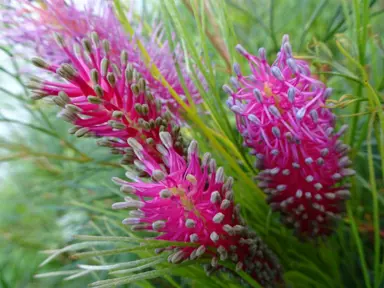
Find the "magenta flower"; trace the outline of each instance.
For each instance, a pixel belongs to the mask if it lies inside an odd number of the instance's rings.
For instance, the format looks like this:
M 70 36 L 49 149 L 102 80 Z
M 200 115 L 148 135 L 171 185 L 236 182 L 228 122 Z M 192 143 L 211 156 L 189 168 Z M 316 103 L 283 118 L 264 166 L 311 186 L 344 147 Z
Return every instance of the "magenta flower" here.
M 171 116 L 164 105 L 152 95 L 147 87 L 147 83 L 128 61 L 128 51 L 122 50 L 119 63 L 114 63 L 111 56 L 110 43 L 106 40 L 100 41 L 97 33 L 92 33 L 92 41 L 86 38 L 82 40 L 83 48 L 75 45 L 74 50 L 65 43 L 64 39 L 59 36 L 57 38 L 61 51 L 71 61 L 72 65 L 66 63 L 60 65 L 50 64 L 39 58 L 34 58 L 33 63 L 37 66 L 53 73 L 62 78 L 67 83 L 33 78 L 29 86 L 35 94 L 34 99 L 50 97 L 54 103 L 62 108 L 58 116 L 75 125 L 69 132 L 79 137 L 88 136 L 105 137 L 98 141 L 98 145 L 111 147 L 114 153 L 125 153 L 122 163 L 127 164 L 134 162 L 134 155 L 127 142 L 128 138 L 133 137 L 144 146 L 155 159 L 161 160 L 160 153 L 155 149 L 160 140 L 158 136 L 159 131 L 168 131 L 178 140 L 175 144 L 180 154 L 183 150 L 183 143 L 179 133 L 179 127 L 171 125 Z
M 153 181 L 147 182 L 127 172 L 127 176 L 134 182 L 130 182 L 117 178 L 112 179 L 120 185 L 123 192 L 136 195 L 137 199 L 126 197 L 124 202 L 112 204 L 114 209 L 135 209 L 130 212 L 130 217 L 123 220 L 124 224 L 133 225 L 133 230 L 146 230 L 160 233 L 155 239 L 193 243 L 189 247 L 177 248 L 171 247 L 167 250 L 173 250 L 169 257 L 169 262 L 176 263 L 203 256 L 212 258 L 211 266 L 207 269 L 210 273 L 218 267 L 218 259 L 223 260 L 229 259 L 237 264 L 237 269 L 244 269 L 264 286 L 281 281 L 281 269 L 276 258 L 256 235 L 245 226 L 239 212 L 239 206 L 234 206 L 232 186 L 234 180 L 230 177 L 225 177 L 223 167 L 217 168 L 215 160 L 207 152 L 200 161 L 196 141 L 192 141 L 188 149 L 187 160 L 175 150 L 172 136 L 167 132 L 160 132 L 160 136 L 163 145 L 158 147 L 164 157 L 163 162 L 168 167 L 164 167 L 151 157 L 149 152 L 134 139 L 128 140 L 140 162 L 140 167 L 148 174 L 152 176 Z
M 251 148 L 257 159 L 256 167 L 261 170 L 257 177 L 260 186 L 268 196 L 267 199 L 272 209 L 281 211 L 283 222 L 295 228 L 301 236 L 327 235 L 332 232 L 331 224 L 333 220 L 339 218 L 345 207 L 345 200 L 349 198 L 348 184 L 342 184 L 343 178 L 354 175 L 355 171 L 347 168 L 351 163 L 347 156 L 349 147 L 338 140 L 348 127 L 342 126 L 338 132 L 334 133 L 334 114 L 324 106 L 332 90 L 312 76 L 306 61 L 294 59 L 288 37 L 284 35 L 281 49 L 271 67 L 267 62 L 264 48 L 259 49 L 259 57 L 251 55 L 239 44 L 236 49 L 248 60 L 251 71 L 251 76 L 243 76 L 238 65 L 233 66 L 237 77 L 231 79 L 235 92 L 225 85 L 224 89 L 230 96 L 227 103 L 236 116 L 237 127 L 244 139 L 245 145 Z
M 199 92 L 192 80 L 184 64 L 184 55 L 179 46 L 172 52 L 167 42 L 163 42 L 160 33 L 160 24 L 153 29 L 150 41 L 146 41 L 140 34 L 135 35 L 133 38 L 127 35 L 114 13 L 110 4 L 106 1 L 89 1 L 82 10 L 72 1 L 66 4 L 61 0 L 48 0 L 41 4 L 32 3 L 26 1 L 9 11 L 2 21 L 7 27 L 4 38 L 18 44 L 31 47 L 41 57 L 56 65 L 73 61 L 57 47 L 54 37 L 54 33 L 60 34 L 70 46 L 81 43 L 84 38 L 90 37 L 91 32 L 96 32 L 100 38 L 108 40 L 110 44 L 110 60 L 118 63 L 121 50 L 127 51 L 129 62 L 139 72 L 146 81 L 154 97 L 166 104 L 178 122 L 184 122 L 180 118 L 180 107 L 169 92 L 157 78 L 153 77 L 150 70 L 142 60 L 140 52 L 137 47 L 135 38 L 139 38 L 146 48 L 152 61 L 160 70 L 166 80 L 185 102 L 189 103 L 181 84 L 175 67 L 175 63 L 179 64 L 186 86 L 195 104 L 199 104 L 201 100 Z M 200 72 L 195 71 L 204 88 L 206 84 Z M 142 29 L 136 29 L 138 34 Z
M 138 60 L 138 56 L 134 52 L 134 43 L 128 41 L 119 21 L 116 18 L 109 4 L 104 1 L 92 1 L 82 9 L 73 1 L 53 0 L 48 0 L 43 3 L 38 3 L 24 0 L 14 4 L 13 10 L 9 10 L 3 16 L 4 18 L 2 22 L 9 26 L 4 29 L 5 34 L 2 38 L 31 48 L 42 57 L 55 64 L 59 64 L 70 61 L 58 48 L 54 36 L 54 32 L 61 35 L 72 44 L 76 43 L 81 44 L 82 39 L 94 31 L 103 39 L 107 39 L 110 43 L 111 47 L 111 54 L 115 60 L 119 57 L 120 51 L 124 49 L 128 51 L 130 56 Z

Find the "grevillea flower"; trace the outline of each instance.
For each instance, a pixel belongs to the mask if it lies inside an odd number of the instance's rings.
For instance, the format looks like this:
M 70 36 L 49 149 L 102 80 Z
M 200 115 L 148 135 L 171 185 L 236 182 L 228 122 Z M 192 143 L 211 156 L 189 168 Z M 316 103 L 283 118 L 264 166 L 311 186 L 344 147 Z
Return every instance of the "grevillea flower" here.
M 102 39 L 107 39 L 110 43 L 111 55 L 116 60 L 119 56 L 121 50 L 125 49 L 137 61 L 138 56 L 134 52 L 134 44 L 128 40 L 120 24 L 107 1 L 94 1 L 88 3 L 82 8 L 73 1 L 54 0 L 38 1 L 34 2 L 23 0 L 16 4 L 3 15 L 3 24 L 5 24 L 4 35 L 2 37 L 12 42 L 31 47 L 42 57 L 55 64 L 59 64 L 71 60 L 58 48 L 54 37 L 54 33 L 58 33 L 71 42 L 80 44 L 82 39 L 89 36 L 92 31 L 96 31 Z
M 294 59 L 288 37 L 284 35 L 282 46 L 276 60 L 271 66 L 267 63 L 264 49 L 260 48 L 258 57 L 250 54 L 241 46 L 237 45 L 237 51 L 248 60 L 251 72 L 250 76 L 243 76 L 237 63 L 234 67 L 237 78 L 230 78 L 235 91 L 225 84 L 224 89 L 230 96 L 227 103 L 236 116 L 237 127 L 244 139 L 245 145 L 252 148 L 251 153 L 257 157 L 257 166 L 261 171 L 257 177 L 260 186 L 268 196 L 267 200 L 272 208 L 281 212 L 283 222 L 295 228 L 299 235 L 306 236 L 326 235 L 332 232 L 331 223 L 344 211 L 345 201 L 349 196 L 348 185 L 342 183 L 344 177 L 354 175 L 354 170 L 347 168 L 351 163 L 347 156 L 349 147 L 338 140 L 348 127 L 342 126 L 338 132 L 334 132 L 335 117 L 330 110 L 325 107 L 327 98 L 331 95 L 331 89 L 312 76 L 308 63 L 302 60 Z
M 4 36 L 2 37 L 12 42 L 32 47 L 40 57 L 48 60 L 52 63 L 58 65 L 73 61 L 58 48 L 55 40 L 54 33 L 59 33 L 69 45 L 80 44 L 84 38 L 90 37 L 91 32 L 96 32 L 100 38 L 108 40 L 110 44 L 110 50 L 109 54 L 112 61 L 117 62 L 120 56 L 120 51 L 125 50 L 128 54 L 129 63 L 142 75 L 151 90 L 154 97 L 165 103 L 180 123 L 180 107 L 169 92 L 158 79 L 153 76 L 150 70 L 141 57 L 141 53 L 137 47 L 136 42 L 137 38 L 143 43 L 151 59 L 151 63 L 157 66 L 166 80 L 185 102 L 189 103 L 180 81 L 175 66 L 175 62 L 179 65 L 183 79 L 194 103 L 198 104 L 202 101 L 199 92 L 192 80 L 184 64 L 184 56 L 178 44 L 173 52 L 166 41 L 162 41 L 161 25 L 155 26 L 148 42 L 140 34 L 141 28 L 136 29 L 136 35 L 131 37 L 125 33 L 120 23 L 114 14 L 111 5 L 106 1 L 88 1 L 83 9 L 73 1 L 65 2 L 61 0 L 47 0 L 42 4 L 32 3 L 25 1 L 9 12 L 3 22 L 7 28 Z M 196 71 L 200 82 L 206 88 L 206 84 L 200 72 Z
M 141 168 L 148 174 L 152 176 L 153 182 L 144 181 L 128 172 L 126 176 L 134 182 L 130 182 L 117 178 L 112 179 L 121 186 L 121 191 L 138 196 L 136 199 L 127 196 L 123 202 L 113 204 L 113 209 L 135 209 L 130 212 L 130 217 L 123 220 L 124 224 L 133 225 L 133 230 L 146 230 L 160 233 L 155 239 L 193 243 L 189 247 L 178 248 L 172 247 L 168 249 L 173 251 L 168 258 L 170 262 L 175 263 L 204 256 L 212 258 L 211 264 L 206 271 L 211 272 L 217 268 L 219 259 L 224 261 L 228 259 L 236 263 L 238 269 L 243 269 L 251 275 L 266 288 L 281 280 L 281 269 L 276 258 L 257 235 L 245 226 L 239 212 L 239 206 L 234 206 L 232 186 L 234 180 L 230 177 L 226 178 L 222 167 L 217 168 L 215 160 L 207 152 L 200 161 L 196 140 L 192 141 L 188 148 L 187 160 L 175 150 L 172 136 L 167 132 L 159 132 L 163 144 L 158 147 L 162 154 L 163 160 L 167 167 L 163 167 L 156 159 L 152 158 L 149 152 L 134 139 L 130 139 L 130 144 L 141 163 Z
M 123 164 L 130 164 L 134 160 L 133 153 L 127 142 L 128 138 L 133 137 L 144 146 L 155 159 L 161 160 L 160 155 L 155 146 L 160 142 L 158 135 L 159 131 L 168 131 L 177 139 L 175 146 L 181 154 L 183 150 L 182 140 L 179 134 L 179 127 L 171 124 L 171 116 L 164 105 L 149 92 L 146 82 L 128 61 L 128 54 L 124 49 L 121 53 L 120 61 L 115 64 L 110 58 L 110 43 L 106 40 L 100 41 L 98 35 L 94 32 L 91 40 L 86 38 L 82 40 L 83 48 L 75 45 L 74 52 L 70 46 L 69 48 L 61 36 L 56 37 L 61 50 L 71 61 L 72 65 L 66 63 L 60 65 L 50 64 L 39 58 L 33 58 L 34 64 L 53 73 L 67 81 L 66 83 L 33 78 L 29 86 L 35 94 L 35 99 L 50 97 L 54 103 L 63 108 L 58 116 L 75 125 L 69 132 L 79 137 L 88 136 L 105 137 L 98 141 L 98 145 L 111 147 L 114 153 L 125 153 Z

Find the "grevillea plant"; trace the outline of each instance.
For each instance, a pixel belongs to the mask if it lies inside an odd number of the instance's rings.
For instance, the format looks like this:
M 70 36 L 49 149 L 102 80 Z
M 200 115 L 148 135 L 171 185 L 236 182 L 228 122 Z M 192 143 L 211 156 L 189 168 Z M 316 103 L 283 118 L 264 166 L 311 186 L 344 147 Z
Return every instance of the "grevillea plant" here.
M 267 64 L 265 48 L 259 49 L 259 56 L 252 55 L 240 45 L 236 46 L 237 51 L 248 60 L 251 73 L 248 77 L 243 75 L 238 64 L 233 65 L 236 77 L 231 78 L 232 89 L 225 84 L 224 89 L 230 96 L 227 103 L 236 116 L 237 127 L 244 139 L 244 144 L 251 149 L 251 154 L 256 156 L 256 166 L 260 171 L 257 176 L 258 184 L 267 195 L 267 200 L 272 209 L 281 212 L 283 222 L 294 228 L 300 236 L 311 237 L 330 234 L 333 230 L 332 223 L 341 217 L 345 209 L 345 200 L 350 197 L 349 184 L 344 183 L 344 178 L 355 174 L 354 170 L 348 168 L 352 163 L 348 158 L 349 147 L 339 139 L 347 129 L 345 125 L 335 132 L 335 115 L 325 106 L 332 90 L 312 75 L 307 61 L 294 58 L 288 36 L 285 34 L 277 58 L 272 65 Z
M 202 159 L 199 158 L 197 141 L 192 141 L 189 146 L 186 159 L 175 150 L 172 136 L 167 132 L 159 132 L 162 144 L 159 148 L 163 157 L 163 161 L 159 163 L 136 139 L 130 138 L 129 142 L 140 162 L 140 166 L 146 174 L 151 175 L 153 180 L 149 182 L 129 173 L 126 175 L 132 182 L 116 178 L 112 179 L 127 193 L 138 197 L 134 199 L 128 195 L 124 201 L 113 204 L 113 209 L 131 209 L 129 218 L 124 219 L 122 223 L 132 225 L 133 230 L 146 230 L 160 233 L 155 239 L 182 242 L 189 242 L 194 245 L 190 247 L 170 247 L 165 249 L 173 251 L 168 258 L 169 262 L 176 264 L 188 260 L 211 257 L 211 264 L 206 267 L 206 271 L 210 273 L 219 268 L 218 260 L 224 261 L 228 259 L 235 263 L 237 270 L 244 270 L 265 287 L 275 287 L 278 283 L 282 284 L 282 274 L 281 267 L 276 257 L 256 234 L 248 228 L 240 215 L 239 206 L 233 203 L 234 194 L 232 189 L 233 177 L 225 177 L 223 167 L 217 167 L 216 161 L 212 159 L 210 153 L 205 153 Z M 166 167 L 162 167 L 162 163 L 166 163 Z
M 2 179 L 9 183 L 10 175 L 16 169 L 15 182 L 0 190 L 0 237 L 16 247 L 27 246 L 33 261 L 24 261 L 24 251 L 14 249 L 19 256 L 0 257 L 1 281 L 5 286 L 58 287 L 61 280 L 67 281 L 64 287 L 84 287 L 93 280 L 89 287 L 114 288 L 132 284 L 139 287 L 291 287 L 298 288 L 381 287 L 384 279 L 383 251 L 380 212 L 382 186 L 384 177 L 384 119 L 383 100 L 384 82 L 380 76 L 384 61 L 378 26 L 370 19 L 382 17 L 379 1 L 358 0 L 350 1 L 258 1 L 269 13 L 254 9 L 254 1 L 178 0 L 147 1 L 117 0 L 76 1 L 72 0 L 5 0 L 0 5 L 0 75 L 12 78 L 23 88 L 18 91 L 0 78 L 0 100 L 9 95 L 0 110 L 0 126 L 7 134 L 0 133 L 0 164 L 7 160 L 16 163 Z M 14 105 L 28 112 L 19 117 L 5 106 Z M 28 276 L 37 278 L 61 276 L 65 279 L 30 280 Z M 35 257 L 41 249 L 48 256 L 44 261 Z M 311 17 L 293 17 L 296 13 L 311 12 Z M 253 46 L 268 46 L 269 53 L 263 47 L 253 54 Z M 27 159 L 27 169 L 18 163 L 20 158 Z M 228 69 L 236 58 L 240 63 L 233 66 L 234 73 Z M 51 119 L 58 112 L 57 116 L 68 123 Z M 291 46 L 289 37 L 281 32 L 295 36 Z M 276 39 L 283 35 L 281 48 Z M 19 218 L 20 230 L 13 222 Z M 232 74 L 229 85 L 223 85 Z
M 3 16 L 4 32 L 3 38 L 14 43 L 29 47 L 41 57 L 56 65 L 72 62 L 73 58 L 69 57 L 68 53 L 58 47 L 55 35 L 59 34 L 66 42 L 70 51 L 72 46 L 83 45 L 87 38 L 91 38 L 91 33 L 96 33 L 100 38 L 109 41 L 108 59 L 118 65 L 120 61 L 120 54 L 124 49 L 125 55 L 131 65 L 145 80 L 155 98 L 165 103 L 170 111 L 180 123 L 184 122 L 180 114 L 180 107 L 163 84 L 151 73 L 150 65 L 156 65 L 166 80 L 177 93 L 183 101 L 190 104 L 178 75 L 175 64 L 179 65 L 184 84 L 190 96 L 190 100 L 195 104 L 201 103 L 200 93 L 191 78 L 183 61 L 184 55 L 179 44 L 176 44 L 175 50 L 171 51 L 167 41 L 163 41 L 162 24 L 154 25 L 149 40 L 145 39 L 140 35 L 142 28 L 137 27 L 135 36 L 131 37 L 126 33 L 117 19 L 108 1 L 88 1 L 82 10 L 75 1 L 65 2 L 61 0 L 48 0 L 41 4 L 23 0 L 22 5 L 18 5 L 15 9 Z M 142 42 L 148 53 L 152 63 L 146 65 L 136 44 L 138 38 Z M 206 84 L 200 72 L 195 69 L 202 86 L 206 88 Z
M 32 62 L 37 66 L 55 74 L 68 83 L 58 82 L 36 78 L 32 78 L 29 86 L 34 94 L 31 98 L 38 99 L 48 97 L 63 110 L 57 115 L 75 126 L 68 131 L 78 137 L 89 136 L 103 138 L 98 140 L 98 145 L 112 148 L 113 153 L 123 154 L 122 163 L 127 164 L 133 163 L 134 154 L 127 142 L 128 138 L 132 137 L 145 146 L 148 152 L 157 159 L 161 160 L 155 146 L 159 143 L 158 132 L 163 131 L 169 131 L 176 140 L 175 146 L 181 154 L 184 149 L 182 139 L 179 135 L 180 127 L 174 124 L 177 120 L 173 118 L 166 105 L 149 91 L 147 82 L 128 61 L 129 56 L 127 50 L 122 50 L 118 63 L 112 60 L 109 40 L 100 40 L 98 35 L 95 31 L 90 39 L 84 37 L 82 49 L 78 46 L 70 47 L 61 36 L 57 36 L 57 41 L 63 54 L 71 60 L 71 64 L 65 63 L 60 65 L 48 63 L 40 58 L 33 58 Z

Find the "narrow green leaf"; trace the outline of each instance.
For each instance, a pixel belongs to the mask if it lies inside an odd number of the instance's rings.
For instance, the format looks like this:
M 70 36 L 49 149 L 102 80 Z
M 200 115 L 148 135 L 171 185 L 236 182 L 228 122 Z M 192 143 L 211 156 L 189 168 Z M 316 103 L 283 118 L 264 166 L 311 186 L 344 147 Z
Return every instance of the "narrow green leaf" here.
M 154 261 L 147 263 L 143 265 L 128 269 L 118 270 L 110 272 L 109 274 L 114 275 L 124 274 L 128 274 L 134 272 L 140 271 L 147 268 L 154 266 L 163 262 L 167 260 L 163 257 L 162 257 L 160 258 L 159 258 Z
M 38 278 L 43 278 L 59 276 L 63 276 L 76 274 L 80 272 L 85 272 L 81 270 L 69 270 L 67 271 L 62 271 L 52 272 L 37 274 L 33 277 Z
M 153 262 L 160 259 L 164 259 L 164 256 L 157 256 L 153 257 L 150 257 L 132 261 L 114 264 L 100 265 L 91 265 L 79 264 L 78 267 L 82 269 L 96 271 L 108 271 L 125 268 L 135 267 L 152 261 Z

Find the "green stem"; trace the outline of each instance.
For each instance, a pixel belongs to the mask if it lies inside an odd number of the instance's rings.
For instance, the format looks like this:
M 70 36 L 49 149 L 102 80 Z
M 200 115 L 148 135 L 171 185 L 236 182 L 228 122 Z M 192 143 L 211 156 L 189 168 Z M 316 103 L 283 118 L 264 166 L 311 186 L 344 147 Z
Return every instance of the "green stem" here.
M 350 203 L 347 204 L 347 209 L 348 217 L 349 217 L 352 230 L 352 234 L 357 246 L 359 256 L 361 264 L 366 288 L 371 288 L 371 286 L 369 276 L 368 268 L 365 260 L 364 253 L 363 245 L 359 235 L 358 229 L 355 221 Z
M 353 117 L 350 130 L 349 136 L 347 142 L 352 148 L 356 142 L 354 141 L 356 133 L 357 127 L 357 122 L 359 118 L 360 117 Z M 358 101 L 354 103 L 353 108 L 353 114 L 356 114 L 360 112 L 361 103 L 362 102 Z M 355 94 L 358 97 L 362 97 L 362 85 L 359 85 L 358 83 Z
M 375 119 L 375 113 L 373 113 L 369 122 L 369 127 L 367 135 L 367 144 L 368 162 L 369 176 L 371 189 L 372 193 L 373 207 L 373 214 L 374 236 L 374 275 L 375 283 L 374 287 L 378 288 L 380 284 L 380 276 L 379 272 L 380 268 L 380 222 L 379 213 L 378 194 L 375 176 L 375 170 L 373 160 L 373 156 L 371 139 L 374 121 Z
M 269 31 L 274 45 L 274 50 L 277 51 L 278 51 L 279 47 L 276 37 L 274 29 L 274 14 L 275 2 L 276 1 L 272 0 L 270 2 L 269 18 L 270 22 L 270 27 Z
M 362 41 L 366 38 L 366 27 L 363 27 L 363 31 L 362 37 L 360 31 L 361 27 L 360 20 L 361 16 L 359 2 L 358 0 L 353 0 L 353 11 L 355 15 L 356 40 L 358 48 L 359 56 L 359 64 L 364 67 L 365 47 L 366 43 Z M 356 132 L 357 127 L 357 123 L 358 117 L 353 118 L 350 132 L 348 142 L 351 148 L 355 142 L 354 140 Z M 360 109 L 360 102 L 356 102 L 354 105 L 353 112 L 354 114 L 359 113 Z M 362 97 L 362 86 L 358 85 L 356 89 L 356 97 Z M 366 25 L 367 25 L 365 21 L 362 22 Z M 364 20 L 367 20 L 365 17 Z M 366 1 L 364 0 L 364 2 L 368 2 Z M 365 12 L 365 6 L 364 9 Z
M 366 140 L 366 136 L 368 132 L 367 133 L 368 129 L 368 123 L 364 124 L 366 125 L 363 125 L 361 133 L 356 145 L 355 146 L 355 150 L 354 155 L 355 153 L 357 156 L 357 151 L 360 151 L 360 148 L 364 141 L 365 138 Z
M 324 1 L 320 2 L 314 11 L 309 20 L 304 27 L 304 30 L 301 36 L 300 43 L 299 47 L 301 48 L 302 47 L 306 36 L 309 30 L 316 19 L 321 13 L 324 9 L 323 8 L 327 5 L 328 1 L 329 0 L 322 0 Z

